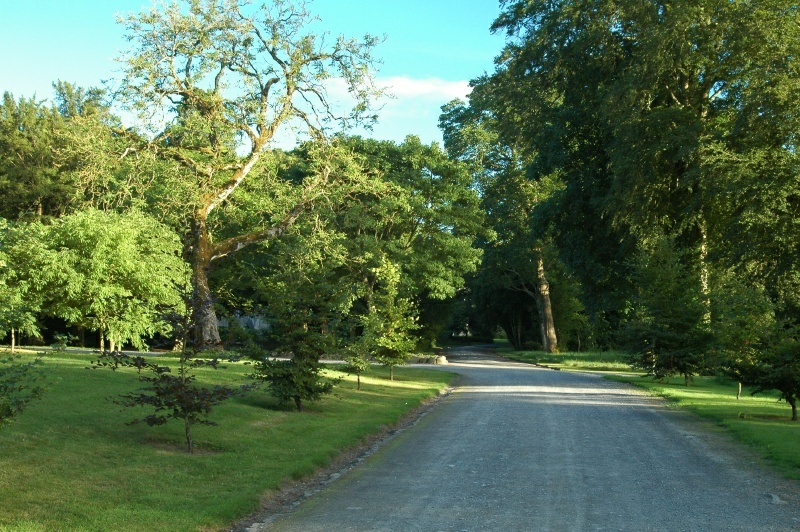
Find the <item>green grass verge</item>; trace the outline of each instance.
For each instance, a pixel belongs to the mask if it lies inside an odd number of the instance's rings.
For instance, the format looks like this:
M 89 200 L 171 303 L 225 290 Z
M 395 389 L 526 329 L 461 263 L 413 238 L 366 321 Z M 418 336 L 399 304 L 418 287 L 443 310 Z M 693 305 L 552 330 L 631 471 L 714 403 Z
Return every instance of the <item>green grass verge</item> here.
M 781 474 L 789 478 L 800 478 L 800 423 L 791 421 L 791 409 L 787 403 L 779 401 L 776 394 L 760 394 L 752 397 L 745 388 L 740 399 L 736 399 L 737 384 L 713 377 L 695 377 L 692 385 L 686 388 L 682 377 L 662 382 L 655 381 L 651 378 L 608 376 L 613 379 L 631 383 L 646 389 L 652 394 L 667 398 L 671 402 L 728 429 L 737 439 L 748 444 L 777 468 Z
M 565 370 L 582 371 L 629 372 L 635 371 L 625 361 L 623 353 L 612 351 L 547 353 L 542 351 L 515 351 L 509 346 L 494 348 L 497 354 L 511 360 L 542 365 L 552 368 Z
M 114 405 L 106 398 L 139 388 L 133 371 L 85 370 L 90 355 L 60 354 L 45 357 L 50 386 L 43 399 L 31 405 L 16 422 L 0 430 L 0 530 L 124 530 L 131 531 L 218 530 L 258 509 L 262 497 L 291 479 L 300 479 L 331 463 L 340 452 L 363 442 L 370 435 L 391 424 L 425 400 L 438 394 L 452 379 L 452 373 L 412 368 L 395 368 L 395 381 L 387 381 L 388 370 L 378 367 L 362 377 L 362 391 L 355 390 L 355 378 L 347 376 L 332 395 L 319 402 L 304 405 L 304 413 L 279 408 L 264 390 L 231 400 L 211 414 L 218 427 L 194 426 L 195 455 L 185 453 L 182 423 L 173 422 L 163 427 L 124 424 L 143 412 Z M 198 372 L 199 381 L 240 384 L 251 367 L 233 363 L 226 371 L 206 369 Z

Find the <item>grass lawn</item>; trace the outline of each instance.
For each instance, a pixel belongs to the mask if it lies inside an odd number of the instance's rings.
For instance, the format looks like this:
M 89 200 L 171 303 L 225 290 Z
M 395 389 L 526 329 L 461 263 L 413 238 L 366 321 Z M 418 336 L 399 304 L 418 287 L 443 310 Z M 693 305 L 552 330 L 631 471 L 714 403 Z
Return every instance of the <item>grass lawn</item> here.
M 174 422 L 162 427 L 128 426 L 124 423 L 144 413 L 137 409 L 123 409 L 106 398 L 139 388 L 134 371 L 85 370 L 93 356 L 61 353 L 45 357 L 50 389 L 11 425 L 0 429 L 0 530 L 124 530 L 131 531 L 218 530 L 258 509 L 262 497 L 289 479 L 300 479 L 329 464 L 343 450 L 358 444 L 387 425 L 391 425 L 423 401 L 438 394 L 452 379 L 453 373 L 397 367 L 394 382 L 387 381 L 388 369 L 376 368 L 362 378 L 362 391 L 355 390 L 355 377 L 348 377 L 323 401 L 305 404 L 303 413 L 280 407 L 262 390 L 230 400 L 211 414 L 218 427 L 194 426 L 193 431 L 196 447 L 194 455 L 186 454 L 182 423 Z M 233 363 L 225 370 L 199 370 L 199 381 L 241 384 L 251 367 Z
M 622 353 L 613 351 L 547 353 L 542 351 L 514 351 L 510 345 L 494 348 L 497 354 L 509 359 L 522 362 L 544 365 L 548 367 L 565 370 L 588 371 L 630 372 L 634 371 L 625 361 Z
M 659 383 L 650 378 L 613 376 L 614 379 L 632 383 L 687 409 L 726 428 L 739 440 L 745 442 L 770 462 L 786 477 L 800 479 L 800 423 L 791 421 L 791 407 L 786 403 L 778 400 L 778 394 L 760 394 L 752 397 L 745 388 L 740 399 L 736 399 L 737 384 L 713 377 L 695 377 L 693 385 L 686 387 L 682 376 Z

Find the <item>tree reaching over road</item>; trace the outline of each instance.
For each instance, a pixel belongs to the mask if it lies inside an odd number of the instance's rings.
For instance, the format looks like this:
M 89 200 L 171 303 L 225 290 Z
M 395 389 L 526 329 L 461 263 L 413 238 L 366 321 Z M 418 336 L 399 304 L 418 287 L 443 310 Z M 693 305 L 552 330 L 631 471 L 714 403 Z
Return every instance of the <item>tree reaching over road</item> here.
M 550 222 L 539 212 L 563 186 L 558 174 L 530 176 L 528 161 L 514 144 L 508 144 L 500 134 L 491 108 L 474 99 L 468 106 L 456 99 L 443 107 L 440 123 L 449 156 L 466 164 L 471 170 L 476 188 L 480 190 L 485 219 L 496 239 L 486 239 L 480 244 L 484 251 L 483 263 L 472 283 L 473 296 L 485 298 L 479 305 L 484 319 L 492 329 L 500 324 L 514 345 L 519 348 L 533 339 L 527 337 L 536 335 L 529 314 L 535 314 L 542 349 L 550 353 L 558 350 L 558 329 L 566 333 L 562 340 L 565 345 L 571 340 L 580 338 L 581 309 L 575 297 L 575 282 L 564 274 L 564 268 L 556 255 L 552 240 Z M 524 294 L 536 305 L 519 298 L 518 294 Z
M 648 247 L 661 236 L 671 237 L 705 311 L 701 318 L 707 328 L 711 325 L 713 298 L 711 278 L 715 265 L 722 270 L 735 269 L 754 288 L 764 286 L 782 314 L 797 322 L 796 260 L 798 245 L 796 234 L 798 156 L 796 147 L 798 83 L 798 7 L 787 0 L 739 2 L 704 0 L 685 5 L 641 0 L 572 0 L 563 2 L 507 0 L 491 29 L 505 33 L 507 40 L 494 72 L 474 80 L 470 108 L 487 113 L 501 142 L 522 152 L 530 178 L 557 175 L 563 184 L 540 211 L 547 219 L 559 256 L 582 285 L 586 307 L 594 323 L 617 330 L 637 293 L 630 258 L 637 248 Z

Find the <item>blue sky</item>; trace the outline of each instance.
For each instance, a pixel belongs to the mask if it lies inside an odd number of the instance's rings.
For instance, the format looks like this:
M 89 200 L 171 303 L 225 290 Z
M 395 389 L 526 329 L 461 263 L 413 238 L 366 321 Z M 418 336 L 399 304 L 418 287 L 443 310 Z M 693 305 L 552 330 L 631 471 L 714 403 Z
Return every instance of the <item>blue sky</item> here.
M 467 81 L 493 69 L 493 60 L 502 47 L 503 38 L 489 33 L 489 26 L 499 13 L 498 0 L 314 0 L 309 3 L 310 10 L 321 17 L 321 27 L 333 34 L 360 37 L 367 33 L 386 36 L 386 40 L 375 52 L 383 61 L 378 76 L 382 84 L 391 86 L 395 99 L 386 102 L 380 120 L 373 133 L 375 137 L 400 141 L 408 134 L 416 134 L 426 142 L 439 141 L 441 137 L 436 125 L 440 107 L 454 97 L 463 97 L 468 90 Z M 114 59 L 126 45 L 121 26 L 116 23 L 115 13 L 137 12 L 151 4 L 146 0 L 0 0 L 0 92 L 9 91 L 18 96 L 51 97 L 51 83 L 59 79 L 83 86 L 99 85 L 102 80 L 112 78 L 117 67 Z

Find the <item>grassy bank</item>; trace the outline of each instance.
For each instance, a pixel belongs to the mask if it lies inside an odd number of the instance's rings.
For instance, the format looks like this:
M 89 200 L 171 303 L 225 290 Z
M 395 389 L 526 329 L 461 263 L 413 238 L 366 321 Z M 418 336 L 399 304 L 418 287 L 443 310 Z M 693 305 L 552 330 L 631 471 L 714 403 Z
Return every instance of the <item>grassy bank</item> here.
M 92 356 L 64 354 L 45 358 L 50 382 L 44 398 L 33 404 L 16 422 L 0 431 L 0 530 L 217 530 L 257 509 L 263 496 L 287 480 L 303 478 L 329 463 L 343 450 L 361 442 L 385 426 L 397 422 L 406 412 L 441 391 L 453 376 L 446 372 L 396 367 L 394 382 L 387 381 L 387 370 L 378 367 L 362 378 L 362 391 L 355 390 L 355 379 L 346 376 L 333 395 L 316 404 L 308 404 L 302 414 L 278 406 L 263 390 L 231 400 L 211 414 L 218 427 L 195 426 L 196 454 L 186 455 L 182 425 L 174 422 L 162 427 L 128 426 L 123 423 L 141 415 L 141 411 L 123 410 L 106 399 L 138 388 L 135 373 L 84 369 Z M 198 371 L 199 381 L 240 384 L 250 367 L 236 364 L 225 370 Z
M 674 404 L 713 421 L 726 428 L 739 440 L 746 443 L 775 466 L 784 476 L 800 479 L 800 423 L 791 421 L 791 410 L 787 403 L 778 400 L 778 394 L 760 394 L 752 397 L 746 388 L 740 399 L 736 399 L 737 384 L 713 377 L 695 377 L 692 386 L 685 387 L 683 377 L 671 379 L 665 382 L 657 382 L 650 378 L 613 376 L 614 379 L 632 383 L 668 400 Z
M 547 353 L 542 351 L 514 351 L 512 347 L 507 345 L 494 348 L 495 353 L 511 360 L 542 365 L 556 369 L 584 371 L 633 372 L 631 368 L 625 361 L 622 353 L 613 351 Z

